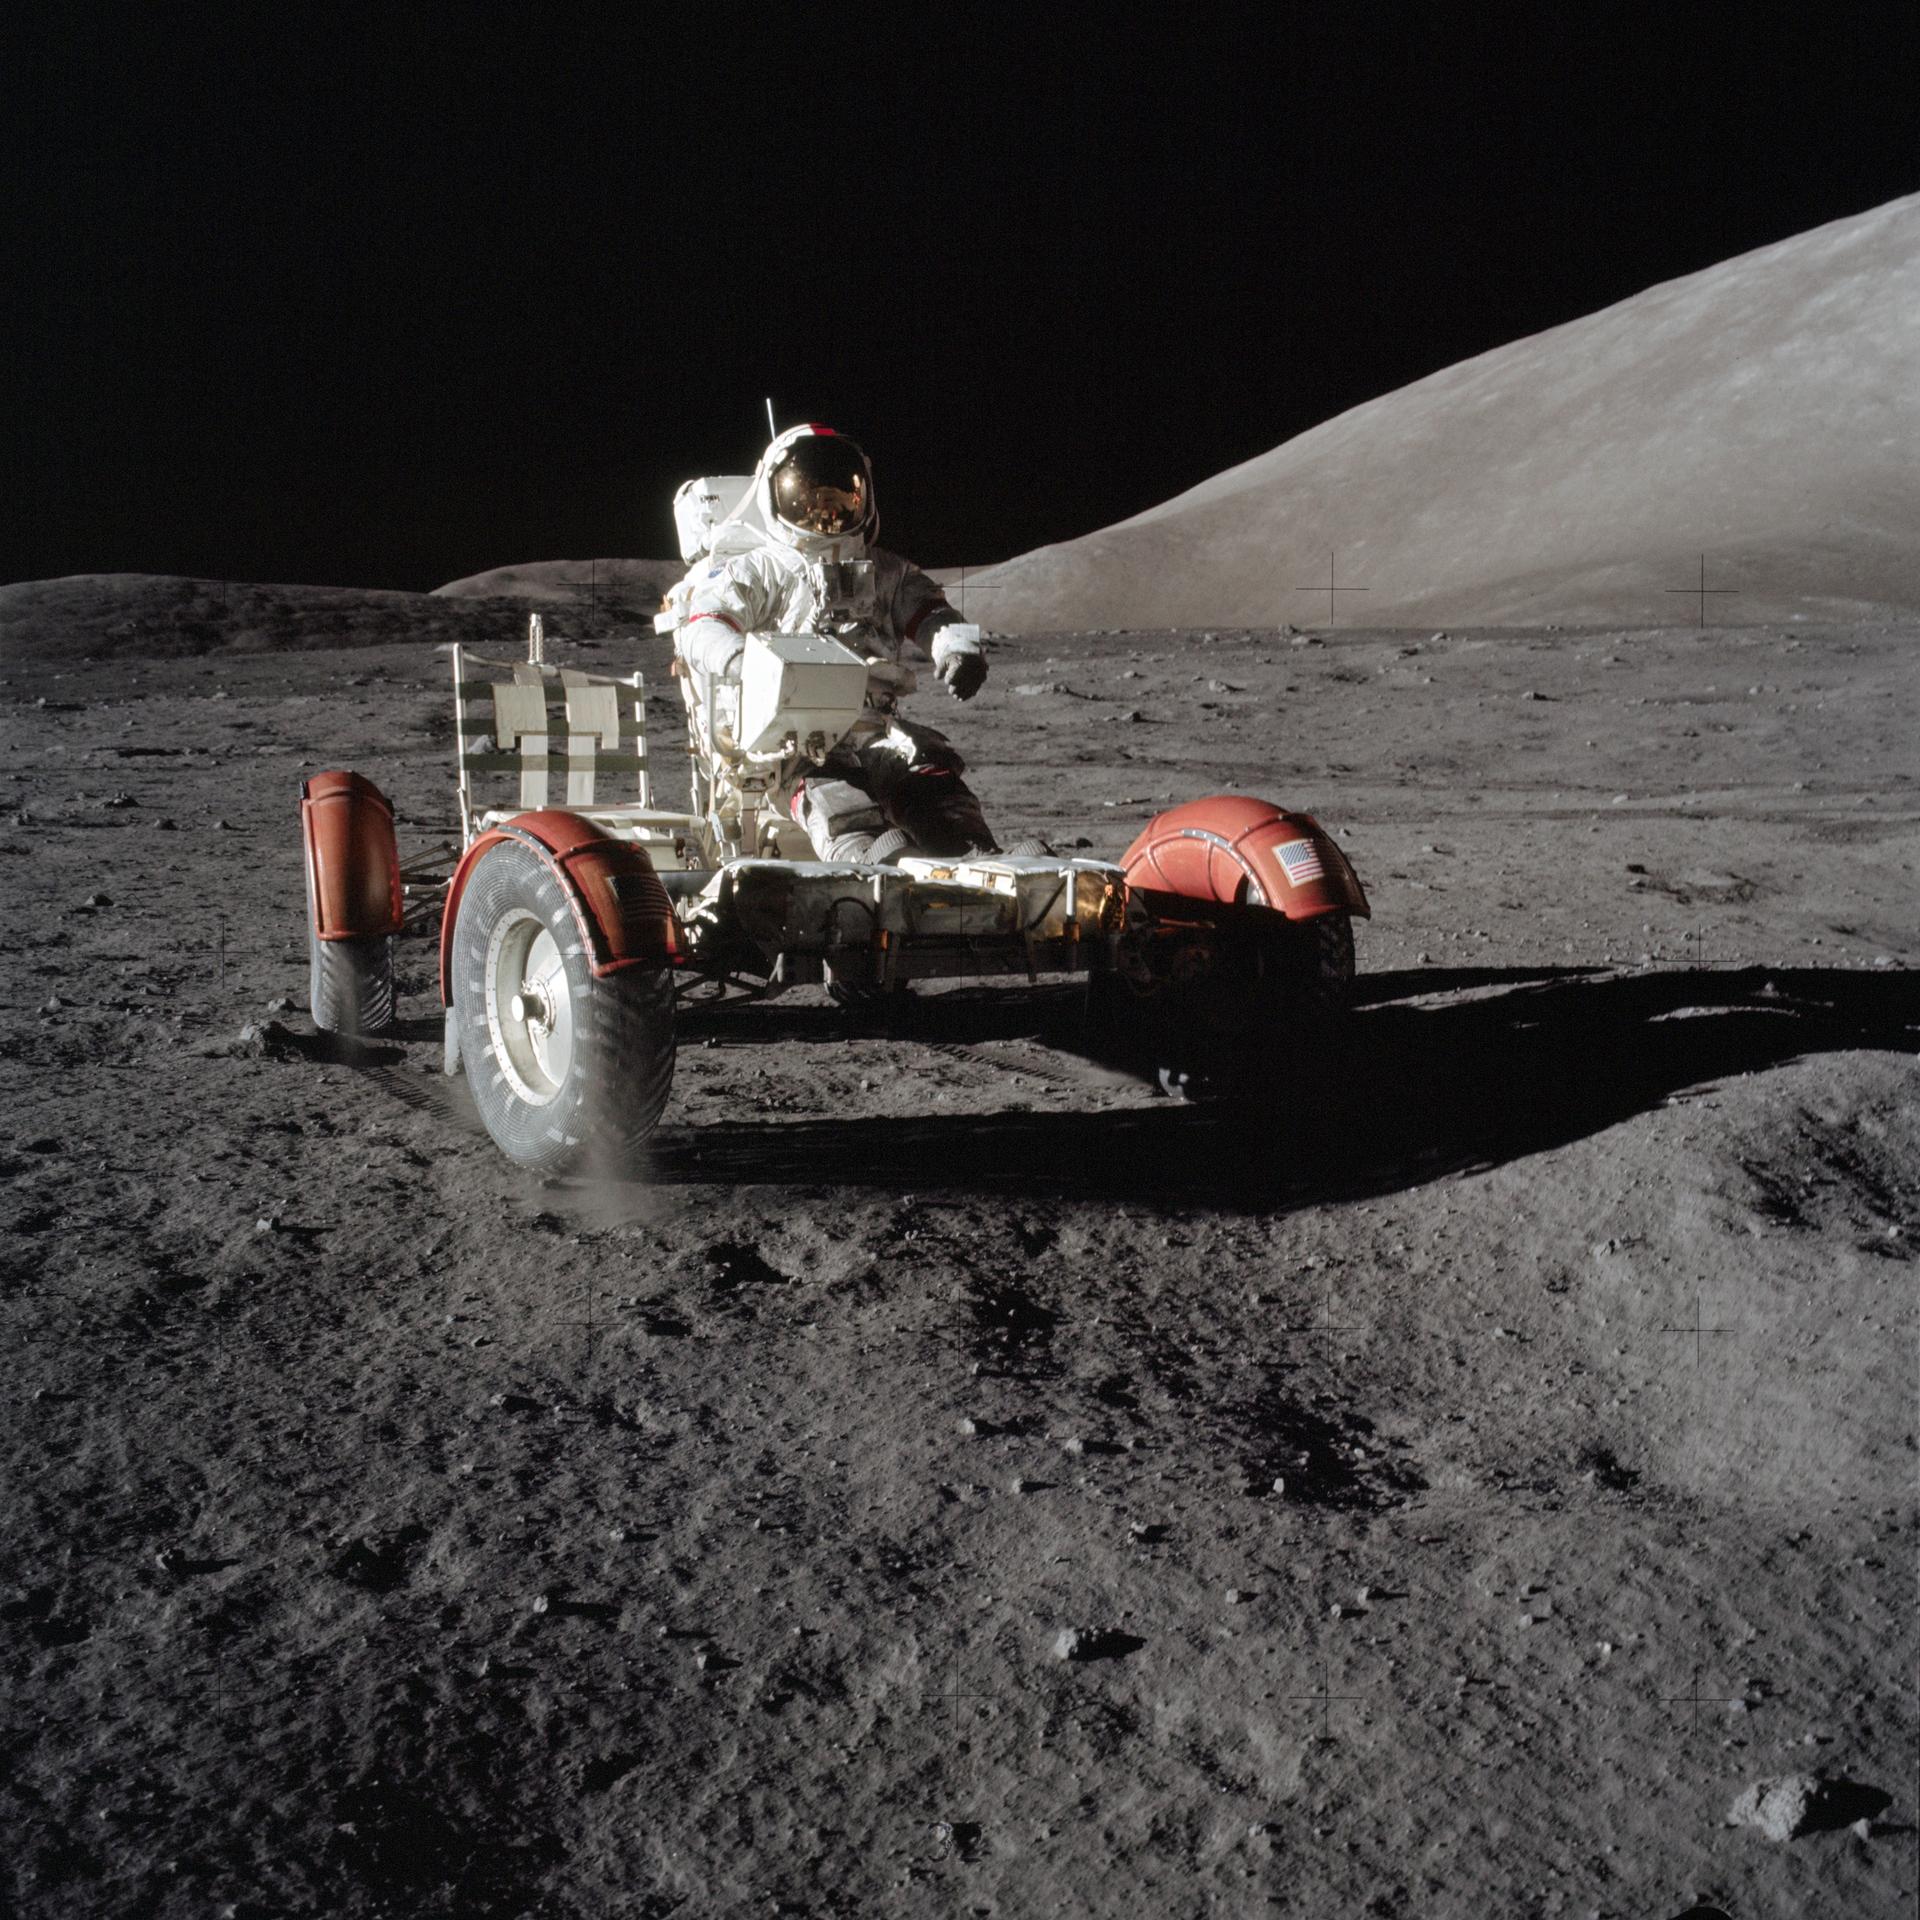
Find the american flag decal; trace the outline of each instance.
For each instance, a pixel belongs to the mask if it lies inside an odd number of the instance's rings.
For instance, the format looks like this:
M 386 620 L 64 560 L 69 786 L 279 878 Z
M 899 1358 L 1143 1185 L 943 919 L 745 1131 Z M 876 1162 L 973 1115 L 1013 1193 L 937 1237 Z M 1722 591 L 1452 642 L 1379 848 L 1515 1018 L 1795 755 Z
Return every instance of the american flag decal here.
M 1296 887 L 1324 879 L 1325 872 L 1318 850 L 1311 841 L 1302 840 L 1281 845 L 1276 852 L 1289 883 Z

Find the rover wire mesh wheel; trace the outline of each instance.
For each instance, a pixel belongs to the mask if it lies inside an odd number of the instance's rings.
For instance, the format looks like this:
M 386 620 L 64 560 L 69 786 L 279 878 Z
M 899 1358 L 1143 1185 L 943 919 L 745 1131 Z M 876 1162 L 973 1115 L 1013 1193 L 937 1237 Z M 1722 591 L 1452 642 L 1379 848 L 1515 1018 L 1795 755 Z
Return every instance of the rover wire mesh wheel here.
M 670 968 L 633 967 L 595 978 L 572 909 L 559 881 L 538 854 L 514 842 L 500 842 L 481 855 L 460 900 L 453 944 L 452 988 L 459 1060 L 486 1129 L 511 1160 L 540 1172 L 632 1177 L 640 1170 L 642 1149 L 669 1098 L 674 1060 L 674 994 Z
M 1343 1014 L 1351 1008 L 1355 974 L 1355 952 L 1350 913 L 1340 912 L 1320 916 L 1295 929 L 1299 945 L 1298 983 L 1313 1005 L 1325 1014 Z
M 396 1009 L 393 935 L 377 934 L 322 941 L 317 934 L 311 871 L 307 872 L 307 921 L 310 960 L 309 1005 L 314 1026 L 320 1031 L 348 1036 L 375 1035 L 392 1027 Z
M 1154 1077 L 1163 1094 L 1190 1102 L 1251 1101 L 1270 1106 L 1276 1088 L 1299 1092 L 1338 1063 L 1353 992 L 1354 950 L 1350 915 L 1341 911 L 1298 923 L 1264 912 L 1235 939 L 1185 952 L 1145 998 L 1129 993 L 1124 982 L 1103 979 L 1092 1007 L 1106 1032 L 1133 1030 L 1150 1055 Z

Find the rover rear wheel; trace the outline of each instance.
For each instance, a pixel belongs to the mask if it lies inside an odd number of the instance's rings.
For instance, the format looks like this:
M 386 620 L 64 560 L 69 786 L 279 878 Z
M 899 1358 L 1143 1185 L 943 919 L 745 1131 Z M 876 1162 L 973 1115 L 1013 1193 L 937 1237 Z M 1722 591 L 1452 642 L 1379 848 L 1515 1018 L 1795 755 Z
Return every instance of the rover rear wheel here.
M 674 992 L 669 968 L 632 967 L 596 978 L 562 885 L 536 853 L 514 842 L 501 842 L 480 857 L 461 896 L 453 946 L 453 1012 L 459 1060 L 483 1121 L 500 1148 L 517 1163 L 545 1173 L 585 1172 L 626 1179 L 640 1171 L 645 1140 L 657 1123 L 671 1089 L 674 1055 Z
M 352 1037 L 384 1033 L 394 1023 L 396 1003 L 392 936 L 384 933 L 322 941 L 318 934 L 311 872 L 307 877 L 309 957 L 309 1009 L 317 1030 Z

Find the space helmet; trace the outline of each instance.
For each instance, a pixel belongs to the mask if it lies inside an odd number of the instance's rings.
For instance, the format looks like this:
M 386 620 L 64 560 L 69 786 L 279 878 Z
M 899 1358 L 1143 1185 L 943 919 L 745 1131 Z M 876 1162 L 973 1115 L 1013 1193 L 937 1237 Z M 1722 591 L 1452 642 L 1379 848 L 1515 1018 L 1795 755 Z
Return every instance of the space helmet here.
M 758 474 L 759 510 L 769 533 L 784 544 L 808 555 L 830 555 L 854 543 L 863 551 L 877 536 L 878 519 L 871 468 L 859 444 L 823 425 L 806 424 L 785 430 L 767 449 Z

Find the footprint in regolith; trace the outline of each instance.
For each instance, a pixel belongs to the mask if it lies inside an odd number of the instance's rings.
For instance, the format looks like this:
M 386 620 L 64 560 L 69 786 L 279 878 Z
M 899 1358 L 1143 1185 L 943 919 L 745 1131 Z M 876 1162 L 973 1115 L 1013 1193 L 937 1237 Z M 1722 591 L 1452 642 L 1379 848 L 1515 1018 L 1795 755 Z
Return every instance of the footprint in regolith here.
M 620 1751 L 589 1761 L 584 1768 L 582 1786 L 586 1795 L 597 1795 L 606 1791 L 634 1770 L 647 1757 L 642 1751 Z
M 1118 1630 L 1082 1630 L 1062 1634 L 1055 1642 L 1055 1656 L 1079 1664 L 1105 1660 L 1118 1660 L 1131 1655 L 1147 1643 L 1142 1637 Z
M 1597 1485 L 1611 1491 L 1626 1491 L 1635 1486 L 1641 1477 L 1639 1472 L 1622 1464 L 1610 1448 L 1598 1442 L 1589 1442 L 1581 1446 L 1575 1454 L 1575 1465 L 1582 1475 Z
M 970 1282 L 966 1303 L 973 1324 L 968 1344 L 985 1371 L 1013 1377 L 1037 1378 L 1058 1371 L 1050 1347 L 1060 1317 L 1010 1279 L 996 1275 Z
M 375 1593 L 387 1593 L 403 1585 L 409 1577 L 411 1552 L 429 1535 L 426 1527 L 414 1523 L 385 1536 L 357 1538 L 349 1542 L 335 1558 L 329 1569 L 336 1577 Z
M 768 1262 L 755 1247 L 740 1243 L 723 1242 L 707 1248 L 705 1256 L 710 1272 L 710 1283 L 717 1292 L 733 1294 L 746 1285 L 785 1285 L 787 1276 Z

